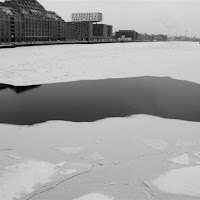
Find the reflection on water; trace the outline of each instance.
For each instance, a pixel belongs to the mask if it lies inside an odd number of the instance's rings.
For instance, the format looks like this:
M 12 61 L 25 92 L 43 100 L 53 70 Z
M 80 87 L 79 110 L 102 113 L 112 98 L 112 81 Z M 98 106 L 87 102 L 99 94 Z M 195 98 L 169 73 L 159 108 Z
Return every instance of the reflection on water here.
M 40 85 L 25 86 L 15 86 L 4 84 L 0 84 L 0 91 L 6 89 L 10 89 L 16 92 L 16 93 L 20 93 L 33 89 L 40 87 Z
M 177 119 L 192 121 L 200 121 L 200 85 L 186 81 L 176 80 L 166 77 L 139 77 L 137 78 L 114 79 L 100 80 L 78 81 L 79 82 L 62 83 L 48 84 L 40 86 L 32 86 L 20 87 L 0 85 L 0 122 L 3 123 L 23 125 L 31 125 L 44 122 L 50 120 L 62 120 L 78 122 L 90 122 L 110 117 L 124 117 L 136 114 L 146 114 L 158 116 L 166 118 Z

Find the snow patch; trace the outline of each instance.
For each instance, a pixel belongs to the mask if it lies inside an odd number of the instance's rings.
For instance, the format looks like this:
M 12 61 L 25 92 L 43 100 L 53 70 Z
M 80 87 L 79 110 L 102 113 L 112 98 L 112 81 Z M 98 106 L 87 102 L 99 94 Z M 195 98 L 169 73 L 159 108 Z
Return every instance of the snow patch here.
M 106 158 L 102 157 L 104 156 L 102 155 L 98 152 L 94 152 L 96 153 L 93 153 L 92 157 L 95 162 L 102 161 Z
M 35 187 L 40 184 L 45 184 L 51 182 L 51 177 L 57 172 L 56 167 L 56 165 L 51 164 L 47 162 L 40 162 L 32 160 L 22 163 L 15 165 L 4 168 L 6 169 L 0 173 L 0 200 L 10 200 L 17 199 L 21 198 L 21 195 L 25 194 L 29 194 L 35 191 Z
M 172 170 L 161 176 L 157 179 L 152 181 L 153 185 L 155 185 L 159 190 L 170 193 L 174 194 L 178 194 L 194 196 L 200 196 L 200 166 L 195 166 L 191 167 L 183 168 L 180 169 Z
M 168 143 L 161 139 L 156 139 L 154 140 L 148 140 L 144 141 L 145 144 L 151 147 L 156 150 L 163 150 L 167 148 L 168 147 Z
M 92 166 L 91 164 L 87 163 L 88 164 L 84 163 L 72 163 L 68 162 L 61 166 L 59 168 L 58 174 L 61 175 L 65 175 L 63 176 L 75 174 L 76 173 L 80 173 L 82 172 L 91 170 Z
M 75 169 L 69 169 L 65 171 L 59 171 L 59 174 L 62 175 L 70 175 L 76 173 L 78 171 Z
M 93 194 L 89 194 L 84 196 L 77 199 L 73 199 L 76 200 L 114 200 L 114 198 L 112 197 L 108 197 L 101 194 L 95 193 L 91 193 Z
M 65 162 L 60 162 L 62 163 L 57 163 L 56 166 L 58 167 L 62 167 L 67 163 Z
M 184 154 L 174 158 L 171 158 L 169 161 L 176 164 L 189 165 L 190 164 L 190 160 L 188 154 L 186 153 Z
M 176 141 L 176 145 L 178 148 L 185 147 L 195 146 L 196 144 L 196 142 L 190 139 L 180 140 L 180 139 Z

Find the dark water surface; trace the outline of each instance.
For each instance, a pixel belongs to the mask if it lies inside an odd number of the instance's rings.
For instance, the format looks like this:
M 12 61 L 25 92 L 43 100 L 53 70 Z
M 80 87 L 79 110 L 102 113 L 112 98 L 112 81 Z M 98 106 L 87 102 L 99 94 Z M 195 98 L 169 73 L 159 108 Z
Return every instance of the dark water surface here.
M 166 77 L 138 77 L 136 78 L 113 79 L 99 80 L 94 80 L 60 83 L 20 87 L 0 84 L 0 123 L 23 125 L 31 125 L 48 121 L 49 120 L 61 120 L 79 122 L 91 122 L 110 117 L 124 117 L 136 114 L 145 114 L 159 116 L 165 118 L 176 119 L 200 122 L 200 85 L 186 81 L 176 80 Z

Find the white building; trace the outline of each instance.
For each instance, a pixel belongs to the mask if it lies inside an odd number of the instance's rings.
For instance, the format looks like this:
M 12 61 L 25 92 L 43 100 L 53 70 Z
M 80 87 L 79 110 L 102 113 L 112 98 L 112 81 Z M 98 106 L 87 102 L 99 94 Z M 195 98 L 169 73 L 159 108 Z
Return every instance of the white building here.
M 92 12 L 88 13 L 72 13 L 72 21 L 75 22 L 87 21 L 92 22 L 101 22 L 102 20 L 102 13 L 95 12 Z

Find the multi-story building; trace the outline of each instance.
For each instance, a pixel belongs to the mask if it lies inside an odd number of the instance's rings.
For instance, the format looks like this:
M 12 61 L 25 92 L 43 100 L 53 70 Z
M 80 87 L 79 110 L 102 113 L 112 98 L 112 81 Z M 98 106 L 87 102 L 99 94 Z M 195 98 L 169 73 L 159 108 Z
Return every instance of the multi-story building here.
M 93 24 L 94 22 L 98 22 L 102 21 L 102 14 L 100 13 L 73 13 L 72 16 L 72 22 L 68 22 L 67 25 L 67 40 L 89 41 L 108 41 L 112 39 L 112 26 L 107 25 L 103 24 Z
M 100 39 L 107 40 L 112 39 L 112 26 L 104 24 L 93 24 L 93 39 L 102 40 Z
M 107 36 L 112 37 L 113 37 L 113 26 L 109 25 L 107 25 Z
M 14 8 L 7 5 L 7 6 L 0 2 L 0 43 L 2 42 L 21 41 L 23 36 L 22 31 L 23 24 L 22 23 L 22 18 L 19 12 Z
M 102 18 L 102 13 L 96 12 L 90 12 L 88 13 L 72 13 L 72 22 L 84 22 L 82 21 L 87 22 L 85 21 L 90 22 L 101 22 L 103 17 Z
M 107 33 L 108 33 L 107 29 L 107 25 L 103 24 L 93 24 L 93 36 L 98 36 L 107 37 Z
M 138 38 L 138 33 L 136 31 L 132 30 L 118 30 L 120 31 L 116 32 L 115 38 L 118 40 L 131 40 L 129 41 L 133 40 L 137 40 Z
M 93 35 L 93 26 L 92 22 L 68 22 L 66 26 L 67 27 L 66 36 L 67 40 L 78 41 L 90 41 Z
M 35 0 L 7 0 L 4 2 L 0 2 L 0 42 L 23 42 L 21 41 L 30 42 L 34 41 L 65 40 L 66 38 L 66 22 L 59 16 L 54 12 L 45 10 L 45 8 Z
M 141 41 L 148 41 L 152 40 L 152 37 L 149 37 L 149 35 L 145 33 L 144 34 L 140 33 L 138 35 L 138 40 Z
M 67 23 L 58 15 L 52 11 L 47 11 L 38 1 L 34 0 L 5 0 L 5 2 L 0 2 L 0 43 L 11 42 L 24 42 L 47 41 L 67 40 L 88 41 L 109 41 L 112 37 L 112 27 L 104 24 L 93 24 L 94 22 L 98 22 L 102 21 L 102 13 L 93 13 L 95 12 L 87 13 L 72 13 L 72 22 Z
M 47 11 L 48 23 L 48 28 L 49 32 L 48 33 L 49 40 L 54 40 L 54 41 L 58 40 L 62 40 L 62 41 L 66 40 L 66 36 L 67 32 L 66 22 L 58 15 L 55 12 L 51 11 Z

